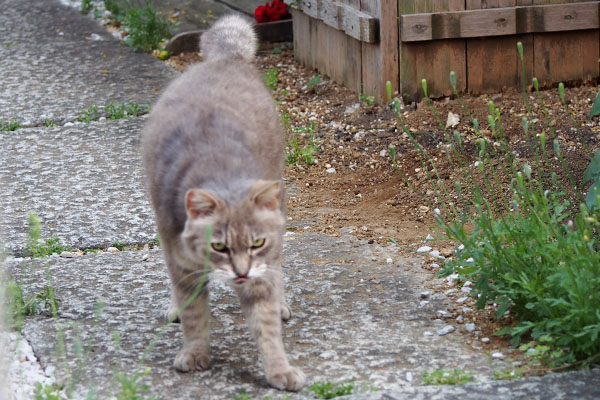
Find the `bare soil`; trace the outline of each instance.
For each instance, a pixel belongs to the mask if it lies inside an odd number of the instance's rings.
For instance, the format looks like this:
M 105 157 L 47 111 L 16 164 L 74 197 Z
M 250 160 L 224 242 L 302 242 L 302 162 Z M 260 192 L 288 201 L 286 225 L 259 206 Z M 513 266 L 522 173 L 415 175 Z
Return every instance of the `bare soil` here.
M 410 137 L 404 132 L 398 119 L 390 104 L 374 105 L 325 76 L 319 84 L 307 85 L 319 73 L 296 63 L 291 51 L 284 50 L 280 55 L 267 51 L 259 52 L 257 66 L 264 73 L 277 67 L 277 82 L 273 94 L 281 112 L 289 115 L 288 141 L 297 140 L 301 148 L 309 145 L 309 133 L 296 132 L 299 127 L 309 127 L 312 121 L 316 121 L 315 136 L 319 147 L 313 166 L 302 162 L 286 165 L 285 177 L 294 190 L 289 192 L 288 213 L 291 229 L 315 231 L 339 237 L 341 228 L 354 227 L 354 235 L 371 243 L 389 244 L 392 238 L 407 255 L 414 256 L 417 248 L 423 245 L 426 236 L 442 237 L 434 219 L 434 209 L 441 205 L 429 182 L 428 174 Z M 451 97 L 433 100 L 433 105 L 441 122 L 442 128 L 426 101 L 403 105 L 402 118 L 409 131 L 435 162 L 438 173 L 449 189 L 451 198 L 459 201 L 454 185 L 461 177 L 456 164 L 446 156 L 448 139 L 455 131 L 459 132 L 464 152 L 464 163 L 473 167 L 480 147 L 469 113 L 478 120 L 481 133 L 491 146 L 499 146 L 501 141 L 488 125 L 490 99 L 501 112 L 501 121 L 507 143 L 511 146 L 513 155 L 522 163 L 535 165 L 536 159 L 522 127 L 522 118 L 528 114 L 523 94 L 516 89 L 501 93 L 477 96 L 464 95 L 463 100 L 469 111 L 464 109 L 458 99 Z M 552 140 L 559 140 L 562 153 L 577 184 L 581 187 L 581 177 L 591 158 L 589 150 L 597 150 L 600 137 L 598 119 L 590 119 L 588 115 L 598 90 L 593 83 L 570 85 L 565 91 L 570 113 L 562 106 L 556 86 L 541 92 L 541 103 L 530 87 L 527 95 L 532 111 L 532 121 L 536 134 L 546 134 L 549 160 L 564 183 L 567 177 L 552 149 Z M 508 353 L 508 340 L 493 337 L 494 330 L 514 321 L 510 318 L 496 320 L 493 308 L 462 315 L 457 309 L 450 318 L 463 315 L 464 322 L 475 322 L 482 332 L 481 337 L 491 337 L 491 343 L 484 345 L 484 350 L 501 349 Z M 192 62 L 201 61 L 201 55 L 193 53 L 173 57 L 168 62 L 180 71 Z M 454 243 L 443 240 L 430 245 L 447 257 L 452 255 Z M 399 173 L 393 169 L 389 146 L 397 148 Z M 503 186 L 502 191 L 509 193 L 510 177 L 499 172 L 498 178 Z M 449 112 L 456 114 L 460 122 L 444 131 Z M 440 261 L 426 256 L 424 268 L 433 270 L 429 264 Z M 435 287 L 431 289 L 446 291 L 449 287 Z M 543 111 L 542 102 L 548 113 L 547 118 Z

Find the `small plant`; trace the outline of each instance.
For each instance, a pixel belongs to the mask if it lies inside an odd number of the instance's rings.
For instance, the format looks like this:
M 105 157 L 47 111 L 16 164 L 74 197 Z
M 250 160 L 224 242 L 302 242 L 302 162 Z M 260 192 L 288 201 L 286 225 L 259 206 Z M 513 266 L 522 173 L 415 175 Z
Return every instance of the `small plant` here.
M 55 253 L 59 254 L 64 251 L 68 251 L 70 249 L 62 244 L 59 238 L 52 238 L 44 241 L 41 236 L 41 224 L 36 214 L 30 211 L 29 216 L 29 222 L 28 241 L 27 248 L 25 252 L 27 255 L 35 258 L 46 257 Z
M 278 68 L 274 67 L 268 70 L 263 76 L 265 83 L 270 90 L 275 90 L 278 79 L 277 74 L 278 76 Z
M 41 383 L 37 383 L 34 390 L 34 400 L 61 400 L 66 398 L 62 391 L 62 387 L 56 384 L 50 384 L 42 385 Z
M 315 136 L 315 129 L 317 125 L 316 121 L 311 121 L 309 126 L 304 126 L 298 127 L 293 131 L 291 139 L 286 143 L 290 151 L 286 155 L 286 162 L 289 164 L 299 165 L 301 162 L 308 166 L 315 164 L 316 160 L 315 155 L 318 151 L 318 140 Z M 308 134 L 308 142 L 305 146 L 301 147 L 300 143 L 299 134 Z
M 147 112 L 148 107 L 143 107 L 136 103 L 131 104 L 125 103 L 117 105 L 111 102 L 105 108 L 107 115 L 107 119 L 112 120 L 122 119 L 132 117 L 136 117 L 141 115 Z
M 157 397 L 146 397 L 144 394 L 150 391 L 150 386 L 146 384 L 143 384 L 139 381 L 150 373 L 150 368 L 146 368 L 142 373 L 134 373 L 130 375 L 125 374 L 115 370 L 114 376 L 121 388 L 115 397 L 119 400 L 132 400 L 153 399 L 157 399 Z
M 334 384 L 330 382 L 318 382 L 306 389 L 314 393 L 315 393 L 318 398 L 323 399 L 331 399 L 337 397 L 348 395 L 353 393 L 354 387 L 354 383 L 352 382 Z
M 360 102 L 364 102 L 367 106 L 371 107 L 375 105 L 375 97 L 373 96 L 368 96 L 364 94 L 360 94 L 358 98 Z
M 499 380 L 510 380 L 519 379 L 523 377 L 524 369 L 521 368 L 513 369 L 508 368 L 510 369 L 500 370 L 494 371 L 493 376 L 494 379 Z
M 43 124 L 46 127 L 52 128 L 55 127 L 55 123 L 52 120 L 48 119 L 44 119 Z
M 323 80 L 322 79 L 319 75 L 316 75 L 312 77 L 306 85 L 308 87 L 309 87 L 320 84 Z
M 86 123 L 90 123 L 91 121 L 95 121 L 99 119 L 99 115 L 97 107 L 95 105 L 91 105 L 88 109 L 83 111 L 78 117 L 78 121 Z
M 9 327 L 10 326 L 20 331 L 24 325 L 24 318 L 28 316 L 39 314 L 45 310 L 50 311 L 58 307 L 59 300 L 54 297 L 54 293 L 52 287 L 47 287 L 41 292 L 32 297 L 25 297 L 21 286 L 15 281 L 11 279 L 6 286 L 6 299 L 5 301 L 8 312 Z
M 80 9 L 82 13 L 87 14 L 95 7 L 92 0 L 82 0 L 81 3 L 81 7 Z
M 475 374 L 471 372 L 465 372 L 458 368 L 456 368 L 452 370 L 441 369 L 430 373 L 426 372 L 425 371 L 422 383 L 426 385 L 453 385 L 462 384 L 466 383 L 470 381 Z
M 150 52 L 158 47 L 164 38 L 171 38 L 170 30 L 174 23 L 159 15 L 155 9 L 151 6 L 149 1 L 146 1 L 145 7 L 128 6 L 124 11 L 122 18 L 122 22 L 128 29 L 125 43 L 138 51 Z
M 234 396 L 233 399 L 234 400 L 250 400 L 251 398 L 251 396 L 250 395 L 246 393 L 246 390 L 242 388 L 239 394 Z
M 21 128 L 22 127 L 17 120 L 14 118 L 7 122 L 0 120 L 0 131 L 14 131 Z

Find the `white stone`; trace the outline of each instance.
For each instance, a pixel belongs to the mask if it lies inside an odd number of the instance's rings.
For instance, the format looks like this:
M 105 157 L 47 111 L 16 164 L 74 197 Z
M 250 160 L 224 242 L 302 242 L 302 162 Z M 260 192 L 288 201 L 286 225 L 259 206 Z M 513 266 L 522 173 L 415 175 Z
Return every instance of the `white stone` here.
M 465 325 L 465 329 L 469 332 L 472 332 L 476 329 L 476 325 L 473 323 L 469 323 Z
M 115 254 L 113 253 L 118 253 L 119 251 L 119 249 L 115 247 L 111 247 L 113 246 L 107 248 L 107 252 L 111 253 Z
M 491 357 L 494 359 L 504 359 L 504 355 L 502 353 L 498 352 L 493 352 L 495 353 L 492 353 Z
M 440 252 L 437 250 L 433 250 L 428 254 L 432 257 L 438 257 L 440 256 Z
M 406 372 L 405 376 L 407 381 L 410 382 L 412 381 L 413 377 L 412 373 L 410 372 Z
M 417 249 L 418 254 L 419 253 L 428 252 L 432 250 L 433 249 L 429 246 L 422 246 Z
M 425 239 L 426 241 L 430 241 L 434 240 L 434 237 L 430 234 L 428 234 Z
M 481 339 L 482 342 L 488 344 L 486 343 L 490 343 L 490 339 L 487 337 L 485 337 Z
M 455 330 L 454 326 L 450 325 L 446 325 L 446 326 L 436 331 L 436 332 L 439 336 L 443 336 L 448 334 L 454 331 Z
M 387 264 L 391 264 L 393 261 L 393 259 L 391 258 L 387 258 L 386 261 Z
M 382 150 L 381 150 L 379 154 L 381 158 L 382 157 L 385 157 L 387 153 L 388 152 L 384 149 Z
M 459 298 L 455 301 L 458 303 L 463 303 L 468 300 L 468 297 L 462 297 L 460 298 Z
M 336 173 L 336 172 L 335 168 L 331 167 L 331 168 L 326 169 L 326 172 L 332 174 Z
M 466 287 L 464 285 L 461 289 L 462 292 L 466 293 L 470 293 L 472 290 L 472 288 L 470 287 Z
M 431 262 L 430 267 L 435 269 L 440 268 L 440 265 L 436 263 L 432 263 Z
M 422 334 L 425 336 L 433 336 L 433 333 L 429 331 L 426 331 Z
M 448 113 L 446 125 L 445 127 L 448 128 L 453 128 L 457 126 L 459 124 L 460 120 L 459 116 L 450 111 Z

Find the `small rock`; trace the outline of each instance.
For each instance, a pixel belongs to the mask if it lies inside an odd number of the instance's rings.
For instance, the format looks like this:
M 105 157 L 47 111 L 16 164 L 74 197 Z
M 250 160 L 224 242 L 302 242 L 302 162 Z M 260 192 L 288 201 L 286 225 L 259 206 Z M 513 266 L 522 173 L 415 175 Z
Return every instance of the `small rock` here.
M 422 246 L 417 249 L 418 254 L 419 253 L 428 252 L 432 250 L 433 249 L 429 246 Z
M 487 337 L 485 337 L 481 339 L 482 342 L 488 344 L 486 343 L 490 343 L 490 339 Z
M 470 287 L 466 287 L 464 285 L 461 289 L 462 292 L 466 293 L 470 293 L 472 290 L 472 288 Z
M 473 285 L 473 282 L 469 281 L 465 281 L 463 285 L 463 287 L 469 287 Z
M 438 314 L 443 317 L 447 317 L 449 314 L 449 312 L 444 310 L 438 310 L 437 313 Z
M 423 299 L 424 299 L 430 296 L 430 291 L 424 291 L 420 293 L 420 297 Z
M 440 265 L 435 263 L 431 263 L 430 266 L 431 268 L 435 269 L 440 268 Z
M 469 297 L 462 297 L 460 298 L 459 298 L 455 301 L 458 303 L 463 303 L 469 299 Z
M 354 113 L 354 112 L 358 111 L 360 107 L 360 103 L 356 103 L 352 105 L 347 107 L 344 112 L 345 115 L 349 115 Z
M 410 382 L 412 381 L 413 377 L 412 373 L 410 372 L 406 372 L 405 376 L 407 381 Z
M 420 302 L 419 305 L 421 307 L 423 307 L 429 303 L 429 301 L 425 300 L 424 300 Z
M 462 315 L 458 315 L 460 316 L 456 317 L 456 321 L 459 323 L 462 323 L 464 321 L 464 317 Z
M 457 126 L 459 124 L 460 120 L 459 116 L 458 115 L 451 112 L 449 112 L 448 115 L 446 125 L 445 127 L 448 128 L 453 128 Z
M 439 336 L 443 336 L 448 334 L 454 331 L 455 330 L 454 326 L 450 325 L 446 325 L 446 326 L 436 331 L 436 332 Z
M 67 251 L 64 251 L 60 253 L 59 256 L 65 258 L 71 258 L 75 257 L 75 254 L 71 252 Z
M 326 172 L 332 174 L 336 173 L 336 172 L 335 168 L 331 167 L 331 168 L 326 169 Z
M 386 261 L 387 264 L 391 264 L 393 262 L 392 258 L 387 258 Z
M 119 249 L 115 247 L 111 247 L 113 246 L 107 248 L 107 252 L 111 253 L 115 254 L 113 253 L 118 253 L 119 251 Z
M 491 354 L 491 357 L 494 359 L 503 359 L 504 357 L 505 356 L 501 353 L 499 352 L 495 352 Z
M 333 350 L 328 350 L 324 352 L 322 352 L 319 356 L 320 358 L 327 359 L 335 358 L 337 356 L 337 352 L 336 352 Z
M 425 239 L 425 241 L 430 241 L 434 240 L 434 237 L 430 234 L 428 234 Z
M 466 314 L 474 312 L 473 311 L 473 309 L 468 307 L 463 307 L 462 310 L 462 312 Z
M 429 207 L 422 205 L 419 207 L 419 211 L 423 213 L 427 213 L 429 211 Z
M 465 325 L 465 329 L 469 332 L 473 332 L 474 331 L 476 327 L 474 323 L 469 323 Z
M 382 157 L 385 157 L 387 155 L 387 151 L 384 149 L 382 150 L 381 150 L 379 154 L 381 158 Z
M 440 252 L 437 250 L 433 250 L 428 254 L 432 257 L 435 257 L 436 258 L 440 256 Z
M 142 256 L 142 261 L 147 261 L 149 257 L 149 255 L 150 254 L 146 253 Z
M 422 334 L 425 336 L 433 336 L 433 333 L 429 331 L 426 331 Z

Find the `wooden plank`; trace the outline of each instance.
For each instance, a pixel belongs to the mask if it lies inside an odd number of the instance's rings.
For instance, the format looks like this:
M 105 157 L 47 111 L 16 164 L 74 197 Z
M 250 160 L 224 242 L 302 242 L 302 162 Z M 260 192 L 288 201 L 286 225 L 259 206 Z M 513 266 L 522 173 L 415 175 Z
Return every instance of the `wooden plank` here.
M 349 89 L 357 93 L 361 93 L 362 89 L 362 45 L 360 41 L 354 38 L 349 36 L 341 31 L 338 32 L 342 35 L 340 39 L 342 46 L 342 57 L 337 60 L 343 63 L 343 84 Z M 341 0 L 340 2 L 357 9 L 360 7 L 360 0 Z
M 341 22 L 344 32 L 350 36 L 361 41 L 370 43 L 374 43 L 378 40 L 376 18 L 353 8 L 353 7 L 343 4 L 337 4 L 341 9 L 342 20 Z
M 384 97 L 382 103 L 388 102 L 385 84 L 389 80 L 392 84 L 392 93 L 398 91 L 399 85 L 399 56 L 398 52 L 399 34 L 398 11 L 396 0 L 381 0 L 381 8 L 380 20 L 380 40 L 381 62 L 381 70 L 382 92 Z
M 323 3 L 320 12 L 320 18 L 323 22 L 332 27 L 339 30 L 343 30 L 341 23 L 343 18 L 341 14 L 342 12 L 341 7 L 338 7 L 338 3 L 328 1 Z
M 302 65 L 309 65 L 308 61 L 309 57 L 308 54 L 310 42 L 309 19 L 310 17 L 298 10 L 292 8 L 291 12 L 293 20 L 293 34 L 294 56 Z
M 383 94 L 384 90 L 382 86 L 381 77 L 381 56 L 382 56 L 380 44 L 362 43 L 361 61 L 362 67 L 362 93 L 374 97 L 379 104 L 383 99 Z M 361 0 L 361 10 L 365 11 L 370 15 L 379 18 L 381 13 L 379 0 Z
M 457 89 L 463 92 L 466 88 L 466 45 L 463 39 L 458 40 L 439 40 L 419 42 L 399 42 L 399 90 L 401 94 L 408 94 L 415 100 L 419 100 L 423 94 L 421 87 L 421 79 L 426 78 L 428 82 L 428 91 L 431 96 L 438 97 L 451 94 L 452 90 L 449 80 L 449 71 L 455 71 L 457 78 Z M 452 0 L 398 0 L 398 15 L 412 14 L 416 13 L 463 10 L 465 2 Z
M 402 28 L 401 35 L 403 41 L 413 41 L 455 38 L 464 38 L 507 35 L 519 33 L 548 32 L 572 30 L 595 29 L 600 28 L 599 18 L 599 2 L 586 2 L 585 3 L 549 5 L 471 10 L 452 12 L 401 15 L 401 21 Z
M 306 14 L 314 18 L 319 18 L 319 9 L 321 5 L 322 0 L 298 0 L 297 5 L 298 3 L 298 8 Z
M 599 75 L 598 59 L 599 55 L 599 44 L 600 37 L 598 31 L 575 31 L 569 32 L 534 34 L 534 52 L 535 56 L 534 65 L 534 73 L 542 86 L 548 86 L 556 82 L 565 81 L 581 80 L 586 81 Z

